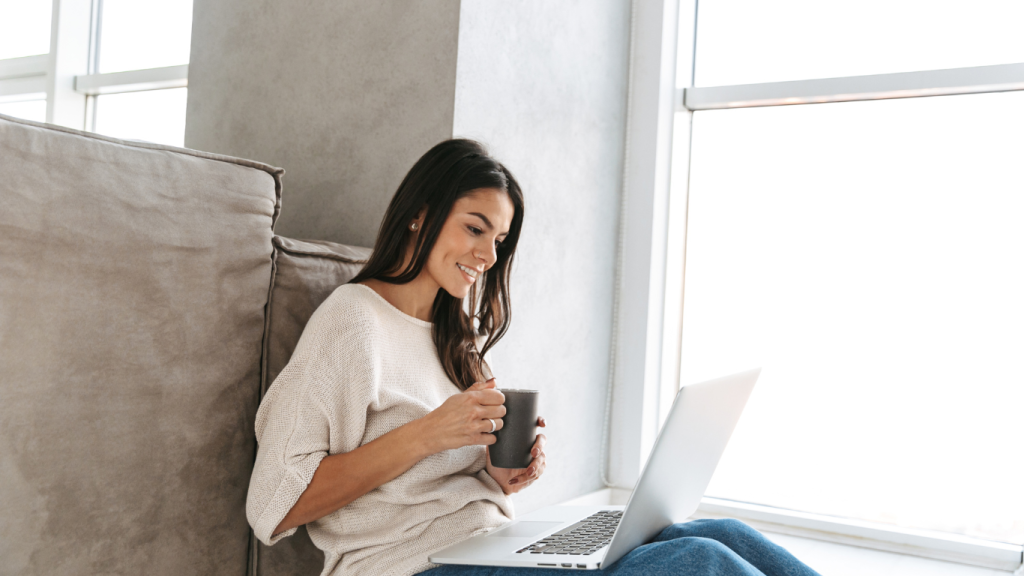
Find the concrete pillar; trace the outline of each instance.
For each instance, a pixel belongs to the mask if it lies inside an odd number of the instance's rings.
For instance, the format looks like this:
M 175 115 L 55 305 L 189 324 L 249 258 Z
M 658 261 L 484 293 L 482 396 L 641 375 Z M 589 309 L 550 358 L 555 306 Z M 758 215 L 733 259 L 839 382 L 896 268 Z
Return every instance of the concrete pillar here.
M 263 161 L 286 169 L 281 215 L 275 231 L 283 236 L 321 239 L 372 247 L 384 209 L 408 168 L 433 144 L 452 136 L 459 15 L 459 0 L 371 0 L 195 0 L 185 141 L 185 147 Z

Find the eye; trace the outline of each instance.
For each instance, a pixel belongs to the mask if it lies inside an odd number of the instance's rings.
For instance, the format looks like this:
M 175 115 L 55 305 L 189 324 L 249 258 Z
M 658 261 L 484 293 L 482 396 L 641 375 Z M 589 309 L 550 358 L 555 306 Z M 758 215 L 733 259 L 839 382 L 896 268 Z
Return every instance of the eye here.
M 471 230 L 473 234 L 478 236 L 478 235 L 482 234 L 482 230 L 476 227 L 471 226 L 467 226 L 468 229 Z M 497 248 L 502 246 L 502 242 L 497 240 L 495 242 L 495 247 Z

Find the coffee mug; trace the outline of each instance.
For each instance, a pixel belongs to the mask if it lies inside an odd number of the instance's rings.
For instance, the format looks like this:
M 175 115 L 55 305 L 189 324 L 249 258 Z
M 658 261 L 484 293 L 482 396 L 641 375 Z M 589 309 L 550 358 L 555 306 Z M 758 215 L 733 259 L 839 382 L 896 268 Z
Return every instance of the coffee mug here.
M 505 396 L 506 413 L 503 419 L 503 428 L 494 432 L 497 441 L 489 447 L 491 464 L 496 467 L 518 469 L 527 467 L 532 460 L 531 451 L 537 437 L 537 406 L 539 393 L 535 390 L 511 389 L 499 389 Z

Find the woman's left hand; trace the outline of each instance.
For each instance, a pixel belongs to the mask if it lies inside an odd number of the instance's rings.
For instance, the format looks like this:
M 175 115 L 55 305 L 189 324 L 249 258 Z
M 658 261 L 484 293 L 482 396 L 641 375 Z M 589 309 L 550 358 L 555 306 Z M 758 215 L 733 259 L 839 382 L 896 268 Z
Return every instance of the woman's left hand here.
M 527 487 L 540 478 L 546 467 L 546 456 L 544 452 L 544 446 L 547 438 L 542 434 L 538 434 L 531 452 L 533 459 L 527 468 L 517 469 L 500 468 L 492 466 L 488 449 L 486 471 L 501 487 L 502 491 L 507 495 L 514 494 Z M 546 427 L 546 422 L 543 417 L 538 417 L 537 427 Z

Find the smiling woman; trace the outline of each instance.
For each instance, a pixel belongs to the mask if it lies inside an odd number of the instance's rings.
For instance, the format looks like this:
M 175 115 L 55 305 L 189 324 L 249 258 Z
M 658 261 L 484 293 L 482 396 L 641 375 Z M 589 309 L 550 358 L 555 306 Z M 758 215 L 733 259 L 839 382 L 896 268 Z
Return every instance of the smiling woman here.
M 508 169 L 488 156 L 482 145 L 471 140 L 457 139 L 443 142 L 430 150 L 413 166 L 399 187 L 383 219 L 373 253 L 365 268 L 349 283 L 365 283 L 406 314 L 434 323 L 433 336 L 441 362 L 451 380 L 463 390 L 485 377 L 481 363 L 483 357 L 506 332 L 510 321 L 509 275 L 522 224 L 524 207 L 520 187 Z M 463 300 L 468 293 L 471 316 L 464 311 Z M 478 337 L 487 335 L 481 350 L 474 347 Z
M 373 254 L 360 274 L 336 289 L 311 317 L 290 360 L 270 387 L 257 412 L 256 431 L 259 448 L 247 499 L 247 516 L 258 539 L 271 546 L 306 524 L 312 542 L 325 552 L 325 573 L 368 574 L 410 574 L 429 569 L 429 553 L 508 522 L 515 515 L 508 496 L 530 486 L 546 470 L 545 435 L 538 435 L 531 450 L 533 459 L 525 469 L 505 469 L 492 466 L 486 449 L 503 425 L 504 399 L 485 359 L 488 349 L 501 338 L 510 323 L 509 274 L 523 219 L 523 196 L 512 174 L 474 141 L 450 139 L 432 148 L 414 165 L 394 195 L 381 225 Z

